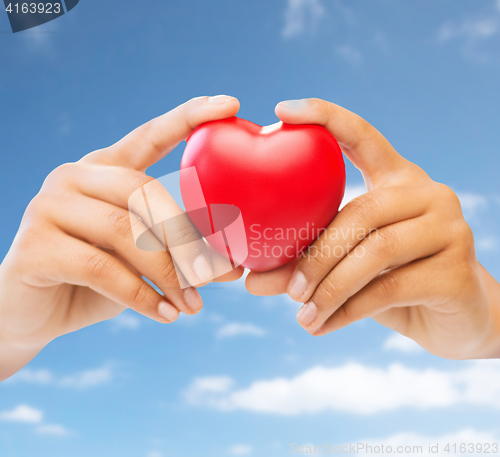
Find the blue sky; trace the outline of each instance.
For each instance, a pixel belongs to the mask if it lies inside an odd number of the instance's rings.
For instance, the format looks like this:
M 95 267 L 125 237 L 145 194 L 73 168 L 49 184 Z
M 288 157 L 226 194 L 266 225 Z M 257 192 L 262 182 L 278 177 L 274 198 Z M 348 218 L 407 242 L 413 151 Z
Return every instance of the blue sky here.
M 499 279 L 500 227 L 499 142 L 500 2 L 459 0 L 359 0 L 201 1 L 83 1 L 66 16 L 31 31 L 11 35 L 6 13 L 0 13 L 0 132 L 2 216 L 0 250 L 5 256 L 26 206 L 52 168 L 112 143 L 140 124 L 195 96 L 225 93 L 239 97 L 242 105 L 240 116 L 261 124 L 275 123 L 274 106 L 279 100 L 313 96 L 331 100 L 360 114 L 380 129 L 402 155 L 422 166 L 435 179 L 451 186 L 460 196 L 466 216 L 475 233 L 479 259 Z M 109 457 L 274 456 L 289 455 L 289 443 L 308 444 L 361 442 L 406 443 L 500 441 L 500 365 L 496 362 L 452 362 L 433 357 L 369 319 L 320 339 L 309 336 L 294 320 L 298 306 L 285 297 L 260 298 L 247 295 L 241 282 L 202 288 L 205 307 L 201 314 L 164 327 L 129 311 L 114 320 L 57 339 L 11 381 L 0 384 L 0 456 L 75 457 Z M 149 170 L 154 177 L 178 170 L 182 146 Z M 363 191 L 361 176 L 351 165 L 347 165 L 349 198 Z

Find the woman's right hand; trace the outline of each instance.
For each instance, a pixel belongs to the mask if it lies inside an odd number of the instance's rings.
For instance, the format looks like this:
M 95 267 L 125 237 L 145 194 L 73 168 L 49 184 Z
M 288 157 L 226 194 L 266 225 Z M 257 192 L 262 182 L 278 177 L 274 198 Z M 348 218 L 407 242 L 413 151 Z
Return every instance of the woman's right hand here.
M 7 378 L 27 363 L 49 342 L 59 336 L 116 316 L 128 307 L 158 322 L 169 323 L 176 320 L 180 312 L 195 315 L 202 307 L 201 297 L 194 287 L 181 289 L 169 250 L 144 251 L 135 246 L 133 233 L 142 230 L 143 218 L 128 212 L 128 199 L 139 188 L 158 204 L 174 208 L 175 202 L 161 185 L 155 185 L 155 180 L 145 174 L 145 170 L 173 149 L 201 123 L 235 116 L 240 104 L 234 97 L 220 96 L 195 98 L 138 128 L 113 146 L 90 153 L 77 162 L 63 165 L 52 172 L 45 181 L 40 192 L 29 204 L 11 248 L 0 267 L 0 380 Z M 201 245 L 196 255 L 178 266 L 191 284 L 205 283 L 213 278 L 210 263 L 205 261 L 206 251 Z M 239 267 L 217 280 L 235 280 L 241 276 L 243 269 Z M 180 237 L 189 237 L 195 229 L 187 223 L 178 230 Z M 152 281 L 164 294 L 158 293 L 142 276 Z

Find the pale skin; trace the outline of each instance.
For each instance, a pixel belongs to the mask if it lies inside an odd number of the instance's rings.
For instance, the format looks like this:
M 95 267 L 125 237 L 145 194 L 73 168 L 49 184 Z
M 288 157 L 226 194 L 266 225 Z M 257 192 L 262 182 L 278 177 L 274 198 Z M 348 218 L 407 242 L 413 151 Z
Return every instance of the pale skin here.
M 161 323 L 170 323 L 176 320 L 180 312 L 191 315 L 200 311 L 204 303 L 195 287 L 181 289 L 169 251 L 146 251 L 135 247 L 132 226 L 142 222 L 137 218 L 130 218 L 128 202 L 131 193 L 155 181 L 144 172 L 188 137 L 195 127 L 205 122 L 235 116 L 240 104 L 234 97 L 197 97 L 135 130 L 113 146 L 90 153 L 79 161 L 59 167 L 48 176 L 40 191 L 28 206 L 15 239 L 0 267 L 0 380 L 6 379 L 25 365 L 50 342 L 59 336 L 114 317 L 129 308 Z M 238 268 L 216 280 L 229 281 L 240 278 L 244 269 Z M 159 206 L 172 204 L 169 196 L 153 190 Z M 191 227 L 179 227 L 180 236 L 190 237 Z M 141 277 L 148 277 L 165 295 L 160 294 Z M 201 270 L 193 267 L 181 271 L 187 276 Z M 200 277 L 211 273 L 202 269 Z
M 299 324 L 313 335 L 323 335 L 368 317 L 413 339 L 430 352 L 443 357 L 456 359 L 500 357 L 500 285 L 476 260 L 472 232 L 463 218 L 457 197 L 448 187 L 432 181 L 424 171 L 400 156 L 377 130 L 358 116 L 336 105 L 320 100 L 282 102 L 276 109 L 277 116 L 286 123 L 324 125 L 338 140 L 346 156 L 362 173 L 369 191 L 346 206 L 334 220 L 328 230 L 315 242 L 317 246 L 331 245 L 339 255 L 307 255 L 271 272 L 249 273 L 246 283 L 248 291 L 257 295 L 289 294 L 294 300 L 305 304 L 298 313 Z M 203 303 L 195 287 L 180 288 L 169 251 L 144 252 L 134 245 L 132 224 L 141 224 L 141 219 L 131 219 L 126 205 L 132 192 L 153 181 L 144 171 L 188 137 L 195 127 L 207 121 L 235 116 L 240 104 L 234 97 L 197 97 L 135 130 L 113 146 L 89 154 L 76 163 L 63 165 L 49 175 L 39 193 L 28 206 L 12 246 L 0 267 L 0 380 L 6 379 L 24 366 L 49 343 L 59 336 L 114 317 L 128 307 L 160 323 L 172 323 L 181 312 L 192 315 L 200 311 Z M 188 265 L 181 272 L 187 277 L 195 274 L 203 285 L 211 272 Z M 330 240 L 327 233 L 340 228 L 351 228 L 343 239 Z M 244 269 L 238 268 L 216 280 L 229 281 L 240 278 Z M 362 246 L 366 254 L 362 257 L 347 255 L 356 246 Z M 156 292 L 141 276 L 149 278 L 164 294 Z M 363 240 L 358 235 L 371 229 L 377 229 Z

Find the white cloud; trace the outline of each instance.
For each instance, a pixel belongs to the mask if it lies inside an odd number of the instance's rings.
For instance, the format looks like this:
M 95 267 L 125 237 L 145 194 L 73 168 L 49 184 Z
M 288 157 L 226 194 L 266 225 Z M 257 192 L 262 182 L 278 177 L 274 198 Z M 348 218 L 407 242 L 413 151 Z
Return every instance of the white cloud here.
M 442 25 L 438 31 L 436 40 L 440 43 L 446 43 L 457 40 L 461 43 L 461 51 L 465 56 L 478 61 L 484 61 L 489 59 L 488 55 L 481 51 L 479 44 L 499 35 L 500 31 L 500 8 L 498 8 L 499 3 L 497 0 L 496 4 L 497 8 L 493 9 L 491 13 L 467 17 L 460 21 L 449 21 Z
M 20 43 L 22 43 L 23 47 L 29 51 L 30 55 L 35 54 L 38 56 L 42 56 L 50 60 L 54 59 L 56 56 L 56 41 L 58 25 L 53 21 L 49 21 L 51 22 L 40 25 L 35 28 L 23 31 L 18 33 L 20 37 Z
M 43 412 L 39 410 L 24 404 L 21 404 L 12 410 L 0 412 L 0 420 L 7 422 L 16 422 L 36 424 L 42 422 L 43 418 Z
M 11 410 L 0 412 L 0 421 L 9 422 L 14 422 L 28 424 L 37 424 L 37 427 L 33 430 L 37 433 L 42 435 L 63 436 L 69 435 L 71 433 L 65 427 L 59 424 L 47 424 L 43 423 L 44 413 L 40 410 L 25 404 L 21 404 Z
M 488 208 L 488 199 L 484 196 L 480 194 L 469 192 L 456 192 L 461 204 L 463 214 L 466 219 L 471 220 L 476 216 L 478 212 L 482 211 Z
M 28 368 L 24 368 L 11 377 L 7 379 L 3 382 L 4 385 L 13 384 L 19 382 L 30 384 L 36 384 L 45 385 L 50 384 L 54 382 L 54 376 L 51 371 L 47 369 L 43 369 L 35 370 Z
M 57 376 L 47 369 L 34 370 L 29 368 L 24 368 L 10 378 L 2 383 L 6 385 L 18 383 L 22 383 L 44 385 L 51 385 L 71 388 L 82 389 L 91 387 L 110 382 L 115 375 L 109 366 L 104 366 L 99 368 L 86 370 L 71 375 L 63 376 Z
M 110 322 L 112 325 L 114 330 L 119 330 L 123 329 L 134 330 L 138 329 L 140 327 L 141 323 L 140 319 L 134 314 L 130 314 L 126 311 L 120 314 L 111 320 Z
M 250 336 L 261 337 L 266 334 L 265 330 L 252 324 L 246 323 L 240 323 L 235 322 L 231 323 L 228 323 L 219 328 L 216 334 L 217 338 L 230 338 L 238 336 Z
M 207 377 L 194 379 L 188 389 L 184 392 L 184 396 L 188 403 L 194 404 L 207 403 L 205 402 L 211 403 L 209 398 L 206 397 L 213 394 L 223 394 L 228 392 L 234 384 L 234 382 L 232 378 L 225 376 L 221 376 L 217 377 Z
M 59 385 L 63 387 L 70 387 L 78 389 L 83 389 L 99 385 L 110 382 L 113 378 L 113 374 L 111 368 L 107 366 L 91 370 L 86 370 L 73 375 L 63 377 L 59 382 Z
M 392 333 L 386 340 L 383 345 L 383 349 L 388 350 L 393 350 L 401 352 L 407 354 L 413 354 L 423 352 L 422 347 L 418 345 L 415 341 L 405 336 L 398 333 Z
M 64 426 L 57 424 L 44 424 L 39 426 L 35 429 L 36 434 L 37 433 L 42 435 L 61 436 L 59 437 L 67 436 L 71 433 Z
M 497 34 L 499 30 L 499 24 L 497 18 L 482 18 L 480 19 L 467 19 L 460 23 L 448 23 L 443 25 L 439 31 L 438 36 L 438 40 L 442 42 L 449 41 L 458 37 L 462 37 L 468 40 L 475 40 L 487 38 Z
M 414 369 L 396 363 L 384 368 L 351 363 L 342 366 L 329 368 L 320 366 L 308 370 L 292 378 L 279 378 L 256 381 L 246 388 L 236 388 L 233 380 L 227 377 L 207 378 L 197 378 L 185 392 L 185 399 L 193 405 L 204 406 L 223 411 L 243 410 L 256 412 L 294 416 L 302 414 L 312 414 L 330 411 L 366 415 L 406 408 L 421 410 L 448 407 L 455 405 L 472 405 L 500 409 L 500 383 L 491 382 L 491 379 L 500 379 L 500 360 L 457 363 L 461 368 L 447 371 L 432 368 L 422 369 Z
M 350 186 L 346 186 L 345 190 L 344 197 L 340 206 L 340 208 L 342 208 L 349 202 L 355 198 L 367 192 L 367 190 L 364 184 L 357 184 L 359 185 Z
M 498 238 L 494 237 L 481 237 L 476 240 L 475 244 L 478 251 L 484 251 L 488 252 L 496 250 L 499 246 L 500 244 Z
M 153 451 L 149 451 L 146 455 L 146 457 L 163 457 L 163 454 L 160 452 L 156 450 L 151 450 Z
M 285 13 L 285 25 L 282 31 L 283 37 L 288 38 L 296 37 L 305 33 L 315 31 L 318 24 L 325 11 L 321 0 L 288 0 L 287 9 Z
M 363 57 L 362 53 L 358 49 L 353 46 L 348 44 L 337 46 L 336 50 L 337 54 L 346 60 L 350 63 L 354 65 L 360 65 L 363 61 Z
M 230 447 L 228 451 L 229 454 L 233 456 L 245 456 L 250 455 L 253 451 L 253 447 L 249 445 L 244 445 L 238 444 L 240 445 L 235 445 Z

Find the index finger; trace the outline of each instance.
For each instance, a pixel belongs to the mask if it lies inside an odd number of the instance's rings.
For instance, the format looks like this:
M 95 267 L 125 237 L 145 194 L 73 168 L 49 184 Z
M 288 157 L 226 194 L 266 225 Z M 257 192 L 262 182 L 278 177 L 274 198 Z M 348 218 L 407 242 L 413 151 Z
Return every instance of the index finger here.
M 239 109 L 239 102 L 236 98 L 224 95 L 212 97 L 197 97 L 150 121 L 134 130 L 109 148 L 96 151 L 86 156 L 85 161 L 125 167 L 143 171 L 173 150 L 179 143 L 187 138 L 197 126 L 208 121 L 224 119 L 236 115 Z
M 318 99 L 305 99 L 303 100 L 292 100 L 279 103 L 276 108 L 276 113 L 283 122 L 291 124 L 316 124 L 324 126 L 336 139 L 349 160 L 362 172 L 369 190 L 377 186 L 378 182 L 384 181 L 384 177 L 405 168 L 411 163 L 402 157 L 379 131 L 362 118 L 348 110 L 335 104 Z

